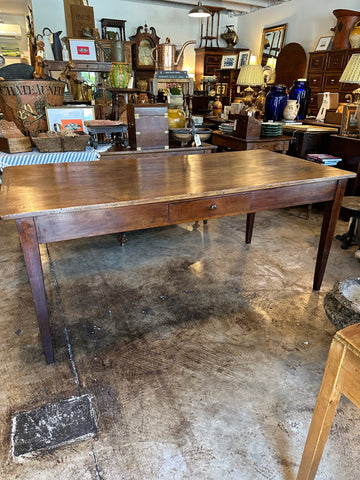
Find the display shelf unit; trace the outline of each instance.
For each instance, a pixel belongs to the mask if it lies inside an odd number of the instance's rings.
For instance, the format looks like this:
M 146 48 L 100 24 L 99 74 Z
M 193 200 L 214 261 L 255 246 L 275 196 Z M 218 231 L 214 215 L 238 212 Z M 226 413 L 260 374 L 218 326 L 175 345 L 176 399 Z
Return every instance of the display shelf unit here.
M 212 76 L 217 74 L 220 69 L 223 55 L 232 55 L 237 54 L 241 51 L 243 51 L 247 49 L 224 47 L 225 48 L 209 47 L 195 48 L 195 78 L 196 88 L 200 90 L 201 80 L 203 76 Z
M 78 60 L 74 61 L 75 67 L 72 71 L 81 72 L 110 72 L 112 66 L 112 62 L 85 61 Z M 62 61 L 46 60 L 45 63 L 45 71 L 48 75 L 48 73 L 54 71 L 62 71 L 66 66 L 70 62 L 66 61 Z

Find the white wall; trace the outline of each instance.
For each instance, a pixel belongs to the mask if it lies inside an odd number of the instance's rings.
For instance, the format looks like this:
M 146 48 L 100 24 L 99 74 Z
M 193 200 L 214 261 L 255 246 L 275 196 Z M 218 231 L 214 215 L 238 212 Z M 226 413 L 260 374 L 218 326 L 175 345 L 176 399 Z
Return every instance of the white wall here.
M 196 40 L 196 45 L 190 45 L 185 48 L 184 67 L 188 67 L 193 73 L 195 69 L 195 58 L 194 49 L 200 45 L 200 20 L 188 16 L 189 6 L 183 6 L 168 5 L 161 1 L 107 0 L 90 0 L 88 4 L 94 8 L 95 26 L 100 29 L 100 19 L 109 18 L 126 20 L 126 39 L 135 34 L 138 26 L 146 24 L 150 27 L 154 27 L 162 44 L 168 36 L 173 44 L 180 46 L 187 40 Z M 64 9 L 62 0 L 32 0 L 36 33 L 41 33 L 44 26 L 54 31 L 62 30 L 64 36 L 66 32 L 66 25 Z M 231 17 L 227 14 L 220 14 L 220 22 L 219 33 L 225 32 L 225 25 L 232 24 L 236 25 L 237 17 Z M 225 41 L 219 38 L 219 47 L 227 46 Z M 213 46 L 217 46 L 214 42 Z
M 336 25 L 336 18 L 332 13 L 334 9 L 341 8 L 360 11 L 360 0 L 303 0 L 293 0 L 242 16 L 231 16 L 227 14 L 220 14 L 220 25 L 219 34 L 224 31 L 226 25 L 234 24 L 240 40 L 236 46 L 250 49 L 253 54 L 259 55 L 263 28 L 284 23 L 288 24 L 287 36 L 285 43 L 296 42 L 301 44 L 306 52 L 313 51 L 320 36 L 328 36 L 334 34 L 329 30 Z M 189 8 L 185 6 L 170 6 L 160 1 L 128 0 L 90 0 L 89 5 L 93 7 L 96 27 L 100 28 L 100 18 L 110 18 L 126 20 L 126 33 L 127 39 L 136 33 L 137 26 L 146 24 L 150 27 L 154 27 L 160 39 L 160 43 L 165 42 L 166 37 L 170 37 L 171 43 L 181 46 L 186 40 L 196 40 L 198 44 L 189 46 L 185 49 L 184 66 L 194 71 L 195 60 L 194 49 L 200 45 L 200 20 L 191 18 L 187 15 Z M 66 35 L 66 26 L 64 9 L 62 0 L 32 0 L 36 33 L 40 33 L 45 26 L 54 31 L 62 30 Z M 226 46 L 226 42 L 219 38 L 219 46 Z
M 335 26 L 337 20 L 335 16 L 332 12 L 336 9 L 346 9 L 360 11 L 360 0 L 324 0 L 292 0 L 285 3 L 254 12 L 245 16 L 238 17 L 237 31 L 240 39 L 238 46 L 246 46 L 257 56 L 260 52 L 262 33 L 263 28 L 269 27 L 274 25 L 286 23 L 288 24 L 287 34 L 285 44 L 293 42 L 301 44 L 307 53 L 315 49 L 317 42 L 320 37 L 334 35 L 330 29 Z
M 161 2 L 154 1 L 150 2 L 145 1 L 119 0 L 90 0 L 89 5 L 94 8 L 95 26 L 100 29 L 100 19 L 107 18 L 126 20 L 126 39 L 135 34 L 138 26 L 146 24 L 150 27 L 154 27 L 162 44 L 168 36 L 173 44 L 180 46 L 187 40 L 196 40 L 198 44 L 186 46 L 183 67 L 188 67 L 193 73 L 195 62 L 194 47 L 199 46 L 200 30 L 200 20 L 188 17 L 189 8 L 184 6 L 169 6 Z M 46 26 L 55 31 L 62 30 L 64 36 L 66 32 L 65 14 L 62 0 L 32 0 L 35 24 L 35 28 L 38 34 Z M 226 30 L 224 26 L 221 31 Z

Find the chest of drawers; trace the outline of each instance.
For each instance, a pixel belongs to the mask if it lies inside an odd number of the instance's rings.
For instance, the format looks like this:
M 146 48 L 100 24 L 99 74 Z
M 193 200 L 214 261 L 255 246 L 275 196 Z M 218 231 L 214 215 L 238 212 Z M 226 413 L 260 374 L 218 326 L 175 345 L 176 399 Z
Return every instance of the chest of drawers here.
M 316 115 L 319 109 L 317 105 L 317 94 L 323 92 L 335 92 L 339 93 L 339 102 L 345 102 L 345 96 L 358 87 L 354 84 L 348 84 L 339 82 L 342 73 L 346 66 L 348 61 L 353 53 L 360 53 L 360 49 L 345 49 L 342 50 L 310 52 L 309 56 L 308 71 L 307 76 L 311 90 L 311 96 L 309 104 L 308 114 Z

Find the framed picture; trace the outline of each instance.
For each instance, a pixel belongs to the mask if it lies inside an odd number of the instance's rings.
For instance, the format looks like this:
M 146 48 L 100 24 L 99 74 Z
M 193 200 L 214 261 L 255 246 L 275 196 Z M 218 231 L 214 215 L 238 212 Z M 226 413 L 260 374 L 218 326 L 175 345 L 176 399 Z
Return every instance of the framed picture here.
M 348 104 L 350 105 L 344 105 L 343 110 L 342 116 L 342 120 L 340 132 L 341 135 L 357 135 L 358 131 L 359 131 L 357 119 L 356 117 L 357 105 Z
M 77 132 L 82 131 L 88 134 L 88 130 L 84 123 L 87 120 L 95 120 L 94 106 L 61 106 L 59 107 L 46 107 L 46 115 L 48 127 L 49 130 L 55 130 L 55 124 L 59 124 L 63 129 Z
M 235 69 L 237 65 L 237 60 L 238 56 L 237 54 L 235 55 L 224 55 L 222 56 L 221 69 Z
M 225 96 L 227 91 L 227 84 L 225 83 L 217 83 L 216 86 L 216 94 L 221 96 Z
M 325 37 L 320 37 L 320 38 L 316 46 L 315 51 L 328 50 L 331 42 L 333 38 L 332 36 L 327 36 Z
M 266 65 L 268 57 L 273 57 L 277 58 L 280 52 L 284 45 L 287 31 L 287 24 L 282 24 L 280 25 L 274 26 L 263 29 L 261 44 L 260 52 L 259 56 L 261 60 L 261 64 L 262 66 Z
M 250 50 L 246 50 L 248 51 L 243 51 L 239 52 L 238 59 L 237 69 L 241 68 L 241 66 L 250 64 L 249 63 L 250 57 Z
M 79 39 L 69 39 L 69 43 L 71 58 L 73 60 L 98 61 L 97 60 L 95 45 L 95 40 Z

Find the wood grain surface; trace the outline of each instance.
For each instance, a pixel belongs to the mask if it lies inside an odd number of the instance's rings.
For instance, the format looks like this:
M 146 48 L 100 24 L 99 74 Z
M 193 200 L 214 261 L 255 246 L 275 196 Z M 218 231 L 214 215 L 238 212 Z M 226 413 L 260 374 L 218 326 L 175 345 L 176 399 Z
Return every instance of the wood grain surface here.
M 9 167 L 5 169 L 0 196 L 0 218 L 5 219 L 13 219 L 67 211 L 75 211 L 173 201 L 249 192 L 280 187 L 309 184 L 332 180 L 354 178 L 354 173 L 265 150 L 254 150 L 237 152 L 155 158 L 151 158 L 151 152 L 147 158 L 135 158 L 112 160 L 101 160 L 97 162 L 83 162 L 75 164 L 55 164 Z

